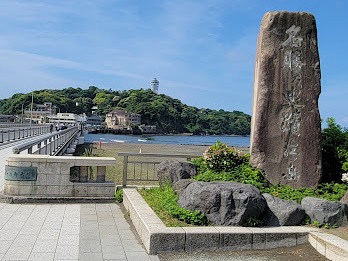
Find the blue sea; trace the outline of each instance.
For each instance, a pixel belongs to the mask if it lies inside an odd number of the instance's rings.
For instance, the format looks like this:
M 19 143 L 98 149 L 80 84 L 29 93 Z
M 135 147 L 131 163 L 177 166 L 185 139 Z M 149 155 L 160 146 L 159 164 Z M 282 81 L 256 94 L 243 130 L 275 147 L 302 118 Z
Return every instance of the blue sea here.
M 101 141 L 104 143 L 132 143 L 139 144 L 143 143 L 150 144 L 158 144 L 189 145 L 207 145 L 209 146 L 215 144 L 218 140 L 230 146 L 249 147 L 250 141 L 250 136 L 208 136 L 210 135 L 202 136 L 195 136 L 173 135 L 153 135 L 149 136 L 139 135 L 126 135 L 104 134 L 85 134 L 85 142 L 95 143 Z

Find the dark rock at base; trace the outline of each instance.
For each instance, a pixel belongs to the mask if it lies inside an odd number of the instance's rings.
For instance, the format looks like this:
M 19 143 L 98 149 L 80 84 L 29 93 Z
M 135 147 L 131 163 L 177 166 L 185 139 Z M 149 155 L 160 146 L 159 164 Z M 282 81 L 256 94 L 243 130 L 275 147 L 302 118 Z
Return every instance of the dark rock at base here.
M 306 214 L 310 217 L 312 222 L 317 221 L 322 225 L 328 224 L 330 226 L 336 225 L 337 226 L 341 226 L 343 222 L 345 209 L 345 205 L 340 202 L 335 202 L 317 198 L 310 197 L 306 197 L 302 199 L 301 206 L 305 210 Z
M 168 182 L 172 185 L 181 179 L 189 179 L 195 175 L 197 174 L 196 168 L 194 164 L 190 162 L 180 162 L 176 160 L 166 160 L 162 162 L 161 162 L 157 169 L 157 175 L 161 186 L 166 183 Z
M 215 225 L 221 225 L 240 226 L 244 224 L 249 217 L 258 218 L 264 210 L 267 203 L 257 188 L 251 185 L 233 182 L 191 182 L 179 197 L 179 205 L 184 208 L 192 211 L 199 210 L 207 216 L 207 219 Z
M 295 226 L 299 225 L 305 216 L 305 212 L 301 205 L 294 201 L 284 200 L 273 196 L 267 193 L 261 195 L 266 199 L 267 205 L 264 211 L 261 216 L 264 225 L 271 226 Z
M 189 185 L 193 182 L 194 182 L 193 180 L 189 179 L 182 179 L 180 180 L 175 183 L 174 182 L 173 188 L 174 190 L 177 194 L 179 197 L 182 193 L 183 194 L 184 191 L 187 187 Z

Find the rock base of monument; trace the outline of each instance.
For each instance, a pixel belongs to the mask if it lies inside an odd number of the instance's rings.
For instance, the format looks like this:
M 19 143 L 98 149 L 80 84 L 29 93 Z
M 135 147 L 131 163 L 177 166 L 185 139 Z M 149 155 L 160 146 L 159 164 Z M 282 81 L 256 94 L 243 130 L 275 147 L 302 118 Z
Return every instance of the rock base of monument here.
M 158 254 L 162 252 L 175 251 L 185 251 L 189 252 L 198 251 L 252 250 L 265 249 L 271 249 L 281 247 L 288 247 L 308 243 L 308 234 L 319 230 L 316 228 L 293 226 L 289 227 L 285 226 L 281 227 L 243 227 L 221 226 L 197 227 L 166 227 L 141 196 L 136 189 L 127 188 L 123 190 L 123 203 L 145 248 L 149 254 Z

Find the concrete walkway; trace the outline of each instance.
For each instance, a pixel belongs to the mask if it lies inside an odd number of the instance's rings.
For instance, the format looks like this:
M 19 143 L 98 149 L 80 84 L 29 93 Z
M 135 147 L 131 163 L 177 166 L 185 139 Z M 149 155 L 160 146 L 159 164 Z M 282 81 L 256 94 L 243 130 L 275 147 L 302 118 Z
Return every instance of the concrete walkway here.
M 90 260 L 96 261 L 103 260 L 139 260 L 146 261 L 159 260 L 157 256 L 149 256 L 141 244 L 134 235 L 119 206 L 114 204 L 24 204 L 24 205 L 0 203 L 0 260 L 33 260 L 38 261 L 42 260 L 46 261 L 55 260 Z

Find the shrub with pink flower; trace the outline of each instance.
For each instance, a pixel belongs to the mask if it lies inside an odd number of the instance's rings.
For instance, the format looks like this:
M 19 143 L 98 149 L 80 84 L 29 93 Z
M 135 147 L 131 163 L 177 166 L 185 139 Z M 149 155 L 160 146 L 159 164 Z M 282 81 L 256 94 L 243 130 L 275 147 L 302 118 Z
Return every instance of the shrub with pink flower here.
M 204 161 L 208 169 L 214 170 L 217 171 L 230 171 L 237 166 L 247 161 L 245 157 L 241 154 L 241 152 L 233 148 L 229 148 L 226 144 L 222 143 L 218 140 L 215 144 L 211 146 L 205 151 L 203 155 Z

